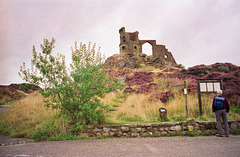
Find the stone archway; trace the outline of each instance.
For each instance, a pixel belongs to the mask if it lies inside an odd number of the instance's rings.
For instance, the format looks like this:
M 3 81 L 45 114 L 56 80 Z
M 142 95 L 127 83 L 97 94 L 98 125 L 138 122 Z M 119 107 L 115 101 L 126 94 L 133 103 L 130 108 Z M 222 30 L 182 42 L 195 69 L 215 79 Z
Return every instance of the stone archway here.
M 149 56 L 152 55 L 153 55 L 153 48 L 151 44 L 147 42 L 143 44 L 142 47 L 142 53 L 143 53 Z
M 156 40 L 140 40 L 141 49 L 140 53 L 144 53 L 148 55 L 150 55 L 154 56 L 155 54 Z M 151 45 L 151 51 L 150 52 L 152 53 L 145 53 L 144 50 L 142 49 L 146 46 L 144 46 L 145 44 L 149 46 L 147 47 L 150 47 Z M 149 49 L 150 49 L 150 48 L 147 48 Z

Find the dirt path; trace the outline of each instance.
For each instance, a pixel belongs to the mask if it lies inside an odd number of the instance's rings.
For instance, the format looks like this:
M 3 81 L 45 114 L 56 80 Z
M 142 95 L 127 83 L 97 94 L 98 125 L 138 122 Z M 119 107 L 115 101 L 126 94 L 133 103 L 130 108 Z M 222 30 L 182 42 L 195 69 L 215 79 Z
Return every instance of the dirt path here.
M 35 156 L 42 156 L 46 157 L 50 156 L 55 157 L 69 156 L 73 157 L 77 156 L 98 157 L 105 156 L 134 156 L 138 157 L 165 156 L 184 156 L 215 157 L 236 156 L 240 156 L 240 136 L 221 137 L 211 136 L 203 136 L 201 137 L 171 137 L 149 138 L 132 138 L 110 139 L 79 140 L 69 141 L 53 141 L 39 142 L 29 143 L 22 145 L 14 145 L 4 146 L 0 147 L 0 156 Z

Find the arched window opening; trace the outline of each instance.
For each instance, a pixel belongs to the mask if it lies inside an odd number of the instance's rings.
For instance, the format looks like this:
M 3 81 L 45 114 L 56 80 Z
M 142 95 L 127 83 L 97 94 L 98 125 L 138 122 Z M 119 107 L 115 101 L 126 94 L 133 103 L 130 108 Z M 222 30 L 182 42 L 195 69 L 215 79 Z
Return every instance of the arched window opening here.
M 149 56 L 149 55 L 153 55 L 152 49 L 152 45 L 148 43 L 146 43 L 142 45 L 142 53 L 143 53 Z

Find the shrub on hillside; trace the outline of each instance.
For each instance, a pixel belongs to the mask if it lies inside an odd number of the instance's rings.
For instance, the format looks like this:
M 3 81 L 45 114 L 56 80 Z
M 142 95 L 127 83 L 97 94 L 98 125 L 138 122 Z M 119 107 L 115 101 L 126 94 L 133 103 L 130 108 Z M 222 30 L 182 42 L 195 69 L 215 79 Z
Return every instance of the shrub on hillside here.
M 212 72 L 212 70 L 211 66 L 207 66 L 203 64 L 199 65 L 198 65 L 188 68 L 186 72 L 187 72 L 187 74 L 193 75 L 201 77 Z
M 152 93 L 149 99 L 151 101 L 162 101 L 164 103 L 168 102 L 167 101 L 170 97 L 174 97 L 174 95 L 172 91 L 159 91 Z
M 150 92 L 151 89 L 155 90 L 160 86 L 155 83 L 146 83 L 142 85 L 137 89 L 136 93 L 146 93 Z
M 126 76 L 126 80 L 128 84 L 128 85 L 132 86 L 133 85 L 143 85 L 141 84 L 152 82 L 152 75 L 151 77 L 152 72 L 140 71 L 135 71 L 137 72 L 133 72 L 127 75 Z
M 108 72 L 111 78 L 114 77 L 120 77 L 125 76 L 126 72 L 116 71 L 110 71 Z
M 230 63 L 216 63 L 211 65 L 213 69 L 213 71 L 223 72 L 227 72 L 225 73 L 232 71 L 237 71 L 235 70 L 239 69 L 239 67 Z
M 186 70 L 184 69 L 179 72 L 174 73 L 169 75 L 169 77 L 176 77 L 181 79 L 185 79 L 187 78 L 193 80 L 200 79 L 198 78 L 207 79 L 222 79 L 223 83 L 224 91 L 225 96 L 234 104 L 238 105 L 239 107 L 240 93 L 239 95 L 240 88 L 239 83 L 240 85 L 240 72 L 239 67 L 230 63 L 216 63 L 208 66 L 201 64 L 203 65 L 197 65 L 193 67 L 191 67 Z M 197 91 L 196 89 L 197 85 L 196 81 L 194 82 L 188 82 L 188 86 L 190 89 L 190 91 Z
M 185 65 L 184 67 L 182 64 L 178 64 L 174 66 L 180 69 L 185 69 Z
M 129 86 L 138 85 L 143 85 L 141 84 L 152 82 L 152 72 L 142 71 L 127 72 L 115 71 L 110 71 L 109 73 L 111 78 L 114 77 L 125 77 L 126 79 L 126 81 Z
M 188 92 L 198 92 L 197 83 L 198 82 L 194 79 L 188 79 L 187 86 Z
M 39 91 L 40 89 L 40 87 L 36 85 L 24 83 L 22 84 L 20 84 L 18 88 L 20 90 L 24 91 L 26 93 L 31 93 L 33 91 Z
M 131 93 L 135 91 L 132 87 L 131 89 L 131 86 L 126 86 L 123 90 L 124 93 Z

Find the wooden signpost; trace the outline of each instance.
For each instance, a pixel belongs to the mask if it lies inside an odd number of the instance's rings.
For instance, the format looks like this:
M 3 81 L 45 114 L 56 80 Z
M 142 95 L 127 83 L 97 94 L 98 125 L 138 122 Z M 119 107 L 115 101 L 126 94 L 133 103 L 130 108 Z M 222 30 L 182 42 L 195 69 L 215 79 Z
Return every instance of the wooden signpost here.
M 185 97 L 186 109 L 186 114 L 187 118 L 189 114 L 188 105 L 188 101 L 187 88 L 187 82 L 185 79 L 184 84 L 176 84 L 169 86 L 172 87 L 177 87 L 184 86 L 184 93 Z

